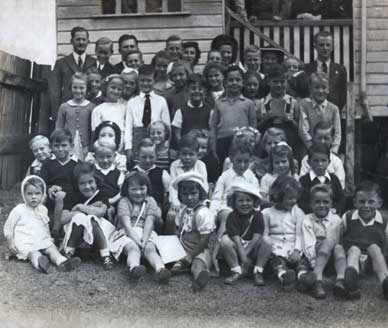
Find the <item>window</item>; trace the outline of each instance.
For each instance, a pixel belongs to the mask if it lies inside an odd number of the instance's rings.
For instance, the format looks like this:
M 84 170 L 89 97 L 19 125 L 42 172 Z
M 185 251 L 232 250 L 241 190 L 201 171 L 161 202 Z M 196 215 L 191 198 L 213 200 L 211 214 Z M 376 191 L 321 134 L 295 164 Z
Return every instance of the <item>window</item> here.
M 102 0 L 102 14 L 131 14 L 138 13 L 142 14 L 152 13 L 175 12 L 181 12 L 183 7 L 182 4 L 183 0 Z

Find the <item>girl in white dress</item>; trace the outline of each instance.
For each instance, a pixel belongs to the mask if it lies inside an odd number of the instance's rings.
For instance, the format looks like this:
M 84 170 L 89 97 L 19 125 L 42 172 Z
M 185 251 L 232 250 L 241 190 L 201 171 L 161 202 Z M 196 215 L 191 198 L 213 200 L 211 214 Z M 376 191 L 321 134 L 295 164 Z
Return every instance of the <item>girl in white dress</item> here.
M 81 261 L 78 257 L 68 259 L 60 254 L 51 237 L 49 229 L 49 220 L 47 208 L 42 204 L 46 193 L 46 186 L 43 180 L 39 176 L 31 175 L 24 179 L 21 186 L 21 192 L 24 203 L 16 206 L 10 213 L 4 225 L 4 234 L 10 250 L 18 259 L 30 261 L 34 268 L 44 273 L 48 273 L 48 269 L 50 265 L 49 259 L 62 271 L 70 271 L 79 265 Z

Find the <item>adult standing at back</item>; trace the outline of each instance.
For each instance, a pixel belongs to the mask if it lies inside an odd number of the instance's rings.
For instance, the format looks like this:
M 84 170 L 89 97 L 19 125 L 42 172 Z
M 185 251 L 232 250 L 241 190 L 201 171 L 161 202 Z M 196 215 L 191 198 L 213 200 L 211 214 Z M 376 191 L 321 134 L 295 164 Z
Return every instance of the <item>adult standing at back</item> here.
M 73 52 L 65 57 L 61 58 L 56 61 L 54 69 L 51 73 L 49 79 L 49 89 L 51 109 L 51 115 L 54 122 L 56 120 L 58 111 L 61 104 L 72 98 L 71 89 L 70 85 L 73 74 L 77 72 L 86 72 L 88 68 L 96 65 L 96 60 L 91 56 L 86 54 L 86 50 L 89 42 L 89 33 L 84 27 L 76 26 L 71 31 L 71 43 L 73 47 Z
M 347 75 L 346 68 L 342 65 L 331 60 L 331 56 L 333 51 L 333 37 L 331 33 L 327 31 L 321 31 L 314 36 L 314 47 L 317 52 L 317 60 L 305 65 L 304 69 L 308 76 L 316 72 L 325 72 L 329 77 L 329 91 L 328 100 L 336 105 L 341 111 L 346 104 L 347 94 Z
M 121 62 L 117 63 L 114 67 L 116 72 L 120 75 L 124 68 L 129 68 L 126 64 L 126 62 L 128 55 L 131 51 L 137 51 L 139 50 L 138 46 L 138 42 L 137 38 L 133 35 L 128 34 L 125 34 L 121 35 L 118 41 L 119 48 L 119 52 L 121 55 Z

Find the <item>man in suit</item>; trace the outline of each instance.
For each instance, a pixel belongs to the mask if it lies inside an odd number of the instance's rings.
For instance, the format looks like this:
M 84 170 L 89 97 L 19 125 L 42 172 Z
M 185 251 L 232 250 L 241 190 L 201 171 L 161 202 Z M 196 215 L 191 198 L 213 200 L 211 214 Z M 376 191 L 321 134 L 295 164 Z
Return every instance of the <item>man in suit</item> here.
M 333 50 L 333 37 L 329 31 L 321 31 L 314 36 L 314 47 L 317 52 L 317 60 L 305 65 L 305 69 L 304 69 L 308 76 L 315 72 L 323 72 L 329 75 L 329 91 L 328 100 L 336 105 L 341 111 L 346 104 L 347 92 L 347 75 L 346 68 L 340 64 L 332 62 L 331 57 Z
M 126 62 L 129 52 L 133 51 L 137 51 L 139 50 L 138 45 L 138 41 L 137 39 L 134 35 L 125 34 L 121 35 L 118 41 L 119 47 L 119 51 L 123 60 L 114 66 L 116 73 L 121 74 L 124 68 L 127 68 Z
M 67 56 L 61 58 L 56 61 L 54 69 L 50 74 L 49 79 L 49 90 L 51 109 L 51 115 L 54 122 L 56 120 L 59 107 L 62 103 L 72 98 L 71 91 L 71 78 L 75 72 L 86 72 L 89 67 L 96 65 L 96 60 L 91 56 L 86 54 L 86 49 L 89 42 L 89 32 L 84 28 L 76 25 L 71 32 L 71 43 L 73 47 L 73 52 Z

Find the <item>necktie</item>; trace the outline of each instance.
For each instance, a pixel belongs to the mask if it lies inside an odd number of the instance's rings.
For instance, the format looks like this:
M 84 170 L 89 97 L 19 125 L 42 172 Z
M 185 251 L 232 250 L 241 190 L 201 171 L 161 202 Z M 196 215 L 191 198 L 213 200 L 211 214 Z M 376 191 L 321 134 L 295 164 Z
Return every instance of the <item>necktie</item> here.
M 323 61 L 322 66 L 322 71 L 327 74 L 328 72 L 328 67 L 325 61 L 324 63 Z
M 82 70 L 82 64 L 83 64 L 81 56 L 80 57 L 79 55 L 77 64 L 79 69 Z
M 100 64 L 98 64 L 98 69 L 101 73 L 102 67 L 102 65 Z
M 148 127 L 148 126 L 151 122 L 151 107 L 150 96 L 151 95 L 147 94 L 145 96 L 145 101 L 143 115 L 142 122 L 144 127 Z

